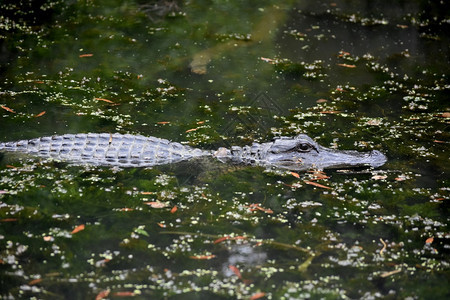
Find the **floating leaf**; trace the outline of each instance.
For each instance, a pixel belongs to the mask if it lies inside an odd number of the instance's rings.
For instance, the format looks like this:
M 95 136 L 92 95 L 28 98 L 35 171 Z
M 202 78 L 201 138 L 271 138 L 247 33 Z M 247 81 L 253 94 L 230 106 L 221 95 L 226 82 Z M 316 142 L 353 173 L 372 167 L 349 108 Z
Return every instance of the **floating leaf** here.
M 135 293 L 133 292 L 128 291 L 125 291 L 121 292 L 116 292 L 112 294 L 113 296 L 120 297 L 131 297 L 135 296 Z
M 356 68 L 356 65 L 344 64 L 336 64 L 339 66 L 349 68 Z
M 40 283 L 42 280 L 42 278 L 37 278 L 39 279 L 30 280 L 32 281 L 28 282 L 28 285 L 34 285 Z
M 309 181 L 303 181 L 307 184 L 322 188 L 329 189 L 330 189 L 332 188 L 324 185 L 322 185 L 320 184 L 315 182 Z
M 387 178 L 387 176 L 385 175 L 375 175 L 371 177 L 372 179 L 377 180 L 382 180 Z
M 242 276 L 240 270 L 236 267 L 232 265 L 229 265 L 229 269 L 240 279 L 242 279 Z
M 79 232 L 85 229 L 85 225 L 83 224 L 80 225 L 76 227 L 75 228 L 71 233 L 72 234 L 78 233 Z
M 15 113 L 15 111 L 10 108 L 9 108 L 5 106 L 1 105 L 0 107 L 5 110 L 12 113 Z
M 225 236 L 223 237 L 222 237 L 218 239 L 217 239 L 212 243 L 216 244 L 229 239 L 231 237 L 229 236 Z
M 108 297 L 109 293 L 110 295 L 110 290 L 104 290 L 102 291 L 98 294 L 97 295 L 95 299 L 96 300 L 100 300 L 105 298 Z
M 112 101 L 108 99 L 102 98 L 94 98 L 94 100 L 101 101 L 114 104 L 115 102 Z
M 265 296 L 267 294 L 263 292 L 258 292 L 254 294 L 250 297 L 250 300 L 254 300 L 259 299 Z
M 166 203 L 158 201 L 151 201 L 149 202 L 144 202 L 144 204 L 151 206 L 153 208 L 163 208 L 169 206 Z
M 213 258 L 217 256 L 214 255 L 201 255 L 197 256 L 190 256 L 191 259 L 202 260 L 208 260 Z

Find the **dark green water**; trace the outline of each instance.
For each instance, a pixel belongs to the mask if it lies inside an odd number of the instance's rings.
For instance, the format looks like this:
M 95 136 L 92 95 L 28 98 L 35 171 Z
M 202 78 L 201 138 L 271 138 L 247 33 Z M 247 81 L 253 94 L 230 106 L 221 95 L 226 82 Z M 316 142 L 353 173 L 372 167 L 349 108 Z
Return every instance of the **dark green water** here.
M 449 56 L 450 8 L 446 1 L 159 1 L 128 0 L 40 1 L 24 2 L 9 0 L 0 3 L 0 142 L 57 134 L 85 132 L 117 132 L 156 136 L 207 149 L 269 140 L 275 136 L 307 133 L 323 145 L 365 151 L 377 148 L 390 158 L 385 166 L 365 173 L 326 171 L 329 178 L 316 181 L 330 189 L 305 184 L 315 175 L 308 172 L 297 178 L 288 173 L 253 167 L 236 168 L 208 160 L 144 169 L 116 169 L 68 165 L 58 162 L 0 154 L 0 294 L 2 298 L 71 299 L 131 298 L 136 299 L 359 299 L 446 299 L 450 298 L 449 163 Z M 80 224 L 85 230 L 71 233 Z

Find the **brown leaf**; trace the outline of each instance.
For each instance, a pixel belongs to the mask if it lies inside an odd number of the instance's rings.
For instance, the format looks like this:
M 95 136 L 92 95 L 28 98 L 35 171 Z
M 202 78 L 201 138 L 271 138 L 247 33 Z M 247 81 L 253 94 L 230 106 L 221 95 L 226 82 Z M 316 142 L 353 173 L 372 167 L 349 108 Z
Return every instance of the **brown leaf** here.
M 0 222 L 14 222 L 18 220 L 15 218 L 6 218 L 4 219 L 0 219 Z
M 258 292 L 254 294 L 250 297 L 250 300 L 254 300 L 259 299 L 265 296 L 266 294 L 263 292 Z
M 113 296 L 120 297 L 131 297 L 135 296 L 135 293 L 130 291 L 124 291 L 122 292 L 117 292 L 113 293 Z
M 42 111 L 42 112 L 34 116 L 34 117 L 38 117 L 43 116 L 46 112 L 47 111 Z
M 202 260 L 208 260 L 213 258 L 217 256 L 214 255 L 201 255 L 197 256 L 190 256 L 191 259 Z
M 94 98 L 94 100 L 100 101 L 104 101 L 105 102 L 114 104 L 115 102 L 112 101 L 108 99 L 102 98 Z
M 341 51 L 340 51 L 338 56 L 341 57 L 350 55 L 350 53 L 349 52 Z
M 96 300 L 100 300 L 105 298 L 109 295 L 110 291 L 111 290 L 104 290 L 102 291 L 98 294 L 97 295 L 95 299 Z
M 300 178 L 300 175 L 299 174 L 295 172 L 291 172 L 291 175 L 297 178 Z
M 71 233 L 72 234 L 78 233 L 79 232 L 85 229 L 85 225 L 83 224 L 80 225 L 76 227 L 75 228 Z
M 231 237 L 229 236 L 226 236 L 219 238 L 214 241 L 213 243 L 216 244 L 229 239 Z
M 42 278 L 37 278 L 39 279 L 30 280 L 32 281 L 28 282 L 28 285 L 34 285 L 40 283 L 42 280 Z
M 232 265 L 229 265 L 229 269 L 240 279 L 242 279 L 242 276 L 240 270 L 236 267 Z
M 48 242 L 53 240 L 53 237 L 51 236 L 45 236 L 43 237 L 44 241 Z
M 154 194 L 154 192 L 141 192 L 142 195 L 147 195 Z
M 344 64 L 336 64 L 339 66 L 349 68 L 356 68 L 356 65 Z
M 8 107 L 1 105 L 0 107 L 5 110 L 12 113 L 15 113 L 15 111 Z
M 387 178 L 387 176 L 385 175 L 375 175 L 371 177 L 372 179 L 377 180 L 382 180 Z
M 144 202 L 144 204 L 151 206 L 153 208 L 163 208 L 169 206 L 166 203 L 158 201 L 152 201 L 150 202 Z
M 315 182 L 309 181 L 303 181 L 307 184 L 322 188 L 329 189 L 331 189 L 331 187 L 325 186 Z
M 119 211 L 123 211 L 127 212 L 130 211 L 134 211 L 134 209 L 130 208 L 120 208 Z

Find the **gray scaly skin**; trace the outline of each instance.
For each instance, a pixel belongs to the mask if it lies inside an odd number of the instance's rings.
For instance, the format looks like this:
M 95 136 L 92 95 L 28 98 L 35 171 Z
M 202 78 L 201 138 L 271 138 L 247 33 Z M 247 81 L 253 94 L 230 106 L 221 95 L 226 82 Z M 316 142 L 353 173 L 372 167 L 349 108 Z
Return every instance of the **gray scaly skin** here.
M 133 167 L 146 167 L 174 163 L 200 157 L 214 157 L 223 162 L 271 167 L 300 171 L 312 169 L 348 168 L 359 167 L 378 167 L 384 164 L 387 160 L 385 155 L 376 150 L 369 152 L 345 151 L 326 148 L 320 145 L 306 135 L 302 134 L 292 138 L 282 137 L 266 143 L 254 143 L 250 146 L 239 147 L 234 145 L 231 149 L 220 148 L 216 151 L 201 150 L 164 139 L 127 134 L 89 133 L 87 134 L 69 134 L 39 138 L 14 142 L 0 143 L 0 151 L 20 152 L 46 158 L 51 158 L 76 164 L 86 164 L 104 166 Z

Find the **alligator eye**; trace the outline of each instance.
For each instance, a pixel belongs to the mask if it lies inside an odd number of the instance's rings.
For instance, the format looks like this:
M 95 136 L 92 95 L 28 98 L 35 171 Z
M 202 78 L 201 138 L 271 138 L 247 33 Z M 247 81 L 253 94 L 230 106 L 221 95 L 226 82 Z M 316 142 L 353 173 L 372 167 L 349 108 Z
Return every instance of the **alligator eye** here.
M 309 144 L 307 143 L 301 143 L 297 145 L 295 149 L 300 152 L 307 152 L 311 150 L 312 149 L 314 148 Z

